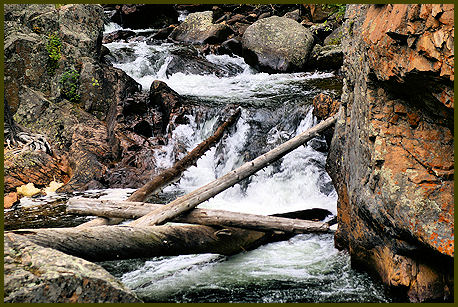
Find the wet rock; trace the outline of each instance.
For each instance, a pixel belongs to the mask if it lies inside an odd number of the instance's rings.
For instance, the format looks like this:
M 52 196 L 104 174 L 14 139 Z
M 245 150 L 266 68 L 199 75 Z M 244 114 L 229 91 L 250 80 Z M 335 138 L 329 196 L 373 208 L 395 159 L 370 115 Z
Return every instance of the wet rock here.
M 228 40 L 227 40 L 221 44 L 221 53 L 226 54 L 232 54 L 240 56 L 242 56 L 243 52 L 243 49 L 242 44 L 240 40 L 235 38 L 233 38 Z
M 211 44 L 223 42 L 231 32 L 230 28 L 225 24 L 214 24 L 213 21 L 212 11 L 207 11 L 203 12 L 190 13 L 183 22 L 173 30 L 169 37 L 171 40 L 196 44 L 213 43 Z
M 453 299 L 454 215 L 454 181 L 453 90 L 453 47 L 446 43 L 454 38 L 453 5 L 440 4 L 396 5 L 349 5 L 347 9 L 342 45 L 345 58 L 343 73 L 345 77 L 340 118 L 337 122 L 327 162 L 327 168 L 338 193 L 338 215 L 339 227 L 335 237 L 336 246 L 349 249 L 353 264 L 377 273 L 383 282 L 406 300 L 417 302 Z
M 171 59 L 167 67 L 166 74 L 168 76 L 180 72 L 186 74 L 197 74 L 202 75 L 213 74 L 219 77 L 224 77 L 233 76 L 243 71 L 244 70 L 240 67 L 229 63 L 224 65 L 218 65 L 211 62 L 201 56 L 199 56 L 197 50 L 193 48 L 181 48 L 171 51 Z
M 102 267 L 79 258 L 68 255 L 53 249 L 41 247 L 18 235 L 6 234 L 4 242 L 4 302 L 9 303 L 115 303 L 129 302 L 137 303 L 142 301 L 132 292 L 128 289 Z
M 180 113 L 179 110 L 183 104 L 183 100 L 181 96 L 176 92 L 169 87 L 167 85 L 164 81 L 155 80 L 150 87 L 149 97 L 151 105 L 157 106 L 163 115 L 163 132 L 165 132 L 170 120 L 172 114 Z
M 125 4 L 115 7 L 119 13 L 119 20 L 115 19 L 114 22 L 118 22 L 125 28 L 137 29 L 156 28 L 162 28 L 169 25 L 178 23 L 178 14 L 173 5 L 169 4 Z
M 313 46 L 314 40 L 311 32 L 295 21 L 288 18 L 273 16 L 274 17 L 265 18 L 257 21 L 247 28 L 243 36 L 243 53 L 245 61 L 249 64 L 262 71 L 271 72 L 277 72 L 298 71 L 302 70 L 307 61 Z
M 152 35 L 152 38 L 159 40 L 163 40 L 167 39 L 167 38 L 171 33 L 175 27 L 175 26 L 172 25 L 161 29 L 156 33 Z
M 136 35 L 137 34 L 133 31 L 127 30 L 118 30 L 113 32 L 112 32 L 105 35 L 103 37 L 102 43 L 105 44 L 110 43 L 116 41 L 124 40 L 125 41 L 129 38 Z

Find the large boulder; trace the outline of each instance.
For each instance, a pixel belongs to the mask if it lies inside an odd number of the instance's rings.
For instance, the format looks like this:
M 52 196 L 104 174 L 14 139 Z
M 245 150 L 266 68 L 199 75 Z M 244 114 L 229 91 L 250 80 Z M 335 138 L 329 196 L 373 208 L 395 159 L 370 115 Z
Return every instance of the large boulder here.
M 129 302 L 136 303 L 142 302 L 135 294 L 100 266 L 79 258 L 65 254 L 56 250 L 39 246 L 33 243 L 19 235 L 7 234 L 4 239 L 4 303 L 125 303 Z
M 189 14 L 183 22 L 173 30 L 169 37 L 171 39 L 175 41 L 197 44 L 211 43 L 211 44 L 223 42 L 231 32 L 230 28 L 225 23 L 217 24 L 213 24 L 213 15 L 212 11 L 206 11 L 204 12 L 198 12 Z
M 302 70 L 308 59 L 314 43 L 313 35 L 310 31 L 297 22 L 289 18 L 273 16 L 273 17 L 264 18 L 257 21 L 248 27 L 244 33 L 242 42 L 243 46 L 243 55 L 246 62 L 251 65 L 262 71 L 271 72 L 281 72 L 298 71 Z
M 454 226 L 454 104 L 453 91 L 454 69 L 454 6 L 450 4 L 422 4 L 410 5 L 396 4 L 392 5 L 351 5 L 347 7 L 344 37 L 342 41 L 344 60 L 343 72 L 345 77 L 340 116 L 336 124 L 327 164 L 327 168 L 338 193 L 338 216 L 339 228 L 335 235 L 336 247 L 349 249 L 353 264 L 377 273 L 385 284 L 410 301 L 417 302 L 440 300 L 453 300 Z

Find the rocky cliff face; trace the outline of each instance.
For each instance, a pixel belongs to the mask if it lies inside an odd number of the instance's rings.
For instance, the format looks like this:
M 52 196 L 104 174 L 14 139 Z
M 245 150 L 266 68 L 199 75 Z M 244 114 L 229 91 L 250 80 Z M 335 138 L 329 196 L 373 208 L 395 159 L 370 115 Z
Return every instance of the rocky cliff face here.
M 345 76 L 340 117 L 336 125 L 327 167 L 339 195 L 338 206 L 339 228 L 335 238 L 336 246 L 349 249 L 354 264 L 361 265 L 377 273 L 386 284 L 399 294 L 415 302 L 450 299 L 453 295 L 454 223 L 454 146 L 453 123 L 454 101 L 453 92 L 454 70 L 454 6 L 445 4 L 397 5 L 348 5 L 342 43 L 344 55 L 343 72 Z

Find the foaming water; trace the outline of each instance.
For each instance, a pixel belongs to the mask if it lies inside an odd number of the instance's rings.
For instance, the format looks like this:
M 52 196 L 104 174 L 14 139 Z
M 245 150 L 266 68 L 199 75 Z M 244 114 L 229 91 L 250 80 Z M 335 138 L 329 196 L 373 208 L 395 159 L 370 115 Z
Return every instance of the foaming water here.
M 271 302 L 279 303 L 300 302 L 388 302 L 380 293 L 383 291 L 380 284 L 374 284 L 367 275 L 351 270 L 348 255 L 333 248 L 333 239 L 331 234 L 314 235 L 305 234 L 294 237 L 287 241 L 272 243 L 247 252 L 228 257 L 214 254 L 186 255 L 171 257 L 158 257 L 147 261 L 139 268 L 123 275 L 122 282 L 135 289 L 136 293 L 146 301 L 155 302 Z
M 333 73 L 320 72 L 308 73 L 293 73 L 277 74 L 259 73 L 248 66 L 241 57 L 224 55 L 208 55 L 204 57 L 210 62 L 221 65 L 234 65 L 241 68 L 243 72 L 233 77 L 218 77 L 212 74 L 201 75 L 177 73 L 170 76 L 166 76 L 166 69 L 171 60 L 170 50 L 176 48 L 174 44 L 164 43 L 157 45 L 150 45 L 145 42 L 134 42 L 128 43 L 114 42 L 106 45 L 115 56 L 117 55 L 118 61 L 114 66 L 120 68 L 142 85 L 143 90 L 147 90 L 155 79 L 163 81 L 170 87 L 182 95 L 196 97 L 206 101 L 218 102 L 219 104 L 232 103 L 242 104 L 247 103 L 264 106 L 266 100 L 280 102 L 292 96 L 302 97 L 310 93 L 310 89 L 304 86 L 303 81 L 334 77 Z

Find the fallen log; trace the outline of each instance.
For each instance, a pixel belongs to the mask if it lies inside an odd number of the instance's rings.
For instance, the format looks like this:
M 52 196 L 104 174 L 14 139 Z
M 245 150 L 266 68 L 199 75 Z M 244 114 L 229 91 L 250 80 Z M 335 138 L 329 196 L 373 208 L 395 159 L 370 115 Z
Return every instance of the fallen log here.
M 313 127 L 305 131 L 293 138 L 251 161 L 247 162 L 240 167 L 209 183 L 165 205 L 130 223 L 131 226 L 140 227 L 152 225 L 158 225 L 171 219 L 184 212 L 192 209 L 201 203 L 207 200 L 251 175 L 295 149 L 309 141 L 320 132 L 325 130 L 334 124 L 337 119 L 338 113 Z
M 10 233 L 23 236 L 29 240 L 41 246 L 55 249 L 70 255 L 82 258 L 91 261 L 100 261 L 121 259 L 142 258 L 157 256 L 177 255 L 203 253 L 214 253 L 226 255 L 232 255 L 246 250 L 253 249 L 265 243 L 275 240 L 275 234 L 267 234 L 263 232 L 233 228 L 218 229 L 213 227 L 197 225 L 168 225 L 145 227 L 132 227 L 131 226 L 108 226 L 90 227 L 81 229 L 73 228 L 60 228 L 26 229 L 5 232 L 5 237 Z
M 218 127 L 214 134 L 202 142 L 198 145 L 182 159 L 178 161 L 171 167 L 163 171 L 143 186 L 135 191 L 127 200 L 140 202 L 145 201 L 147 197 L 158 192 L 165 187 L 174 182 L 177 181 L 188 168 L 196 163 L 199 158 L 215 144 L 221 139 L 226 129 L 235 123 L 241 114 L 241 110 L 239 107 L 225 122 Z M 109 219 L 102 217 L 98 218 L 77 226 L 78 228 L 91 227 L 105 225 L 112 225 L 119 224 L 123 219 Z
M 229 226 L 262 231 L 282 231 L 288 233 L 294 233 L 325 232 L 329 231 L 329 227 L 327 223 L 321 222 L 280 217 L 259 215 L 211 209 L 198 209 L 198 208 L 176 217 L 172 220 L 175 222 L 213 226 Z M 138 218 L 164 205 L 158 204 L 136 202 L 73 198 L 68 201 L 67 213 L 83 215 L 91 215 L 129 219 Z

